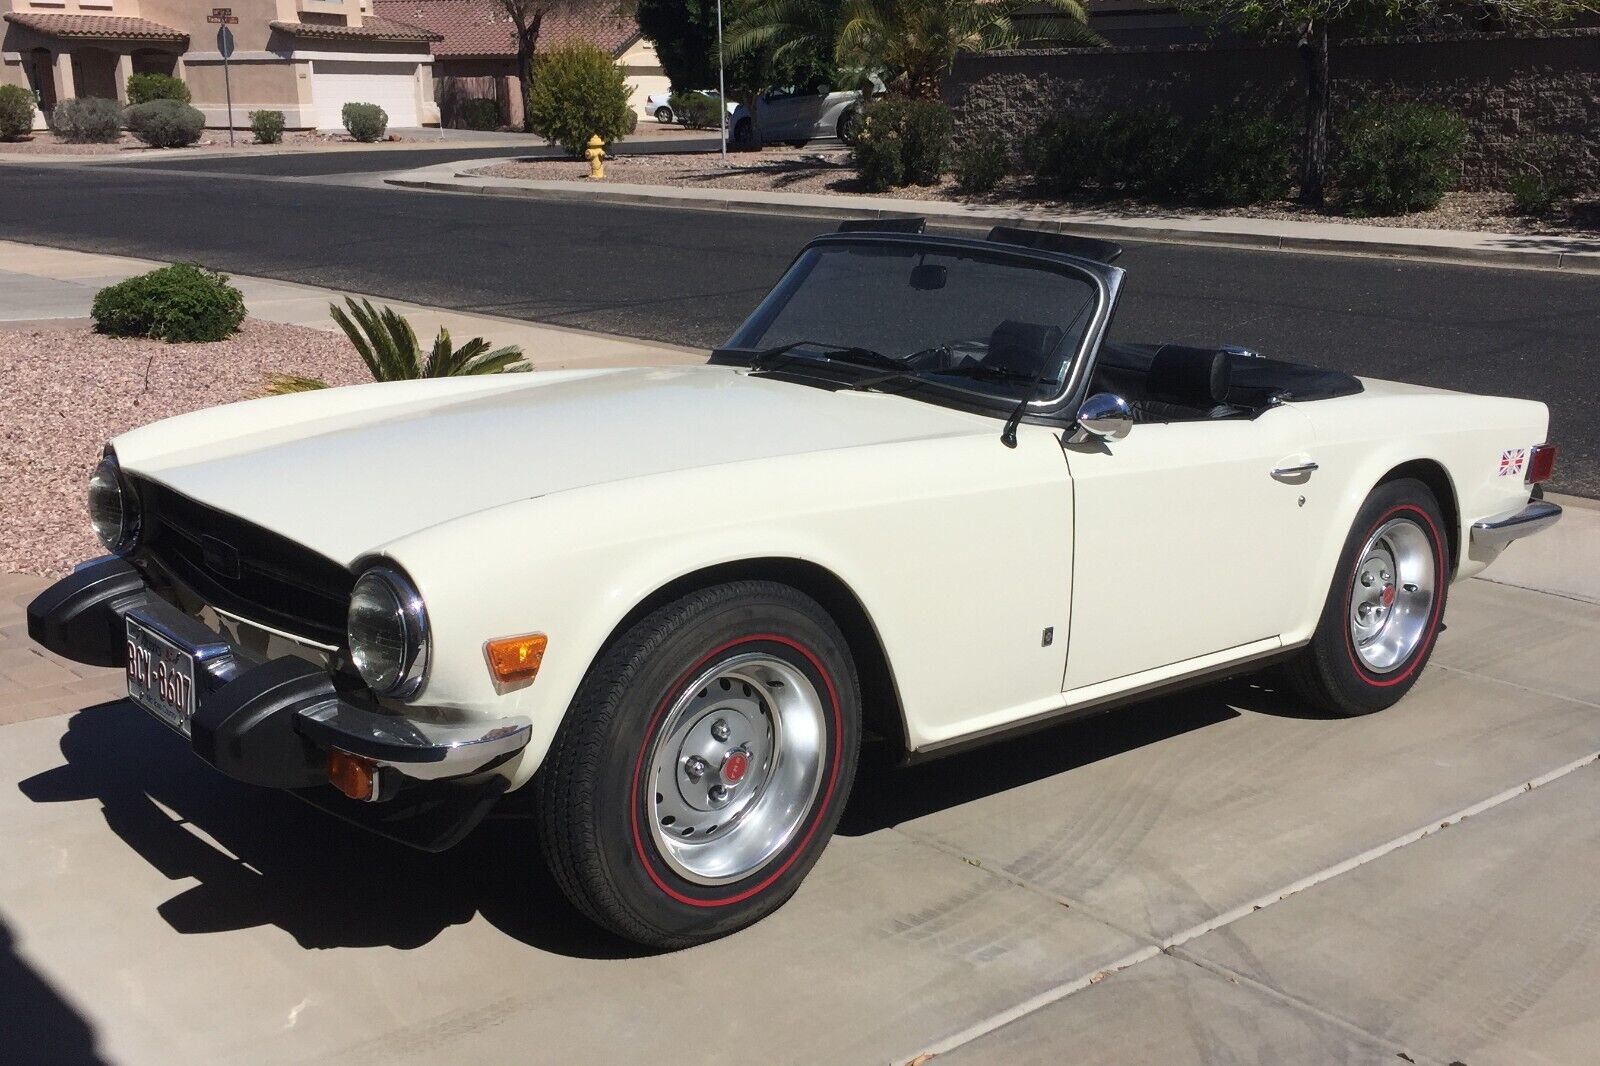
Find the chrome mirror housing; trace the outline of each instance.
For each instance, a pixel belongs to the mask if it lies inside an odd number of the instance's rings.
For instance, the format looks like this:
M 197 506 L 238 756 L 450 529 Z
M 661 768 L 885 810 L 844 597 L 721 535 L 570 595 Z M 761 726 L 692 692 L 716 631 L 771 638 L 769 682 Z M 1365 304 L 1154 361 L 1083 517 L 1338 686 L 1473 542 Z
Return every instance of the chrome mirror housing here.
M 1098 393 L 1087 398 L 1077 411 L 1077 425 L 1087 434 L 1095 438 L 1106 441 L 1120 440 L 1128 436 L 1134 424 L 1133 412 L 1126 401 L 1120 396 L 1112 393 Z

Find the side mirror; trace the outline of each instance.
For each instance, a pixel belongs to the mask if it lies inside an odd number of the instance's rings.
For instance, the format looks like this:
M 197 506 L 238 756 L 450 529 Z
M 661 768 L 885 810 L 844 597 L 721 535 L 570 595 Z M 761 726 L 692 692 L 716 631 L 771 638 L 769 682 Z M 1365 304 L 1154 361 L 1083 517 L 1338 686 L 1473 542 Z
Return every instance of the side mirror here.
M 1077 412 L 1077 423 L 1084 432 L 1093 437 L 1105 441 L 1121 440 L 1129 435 L 1134 424 L 1133 411 L 1122 397 L 1111 393 L 1098 393 L 1087 398 Z

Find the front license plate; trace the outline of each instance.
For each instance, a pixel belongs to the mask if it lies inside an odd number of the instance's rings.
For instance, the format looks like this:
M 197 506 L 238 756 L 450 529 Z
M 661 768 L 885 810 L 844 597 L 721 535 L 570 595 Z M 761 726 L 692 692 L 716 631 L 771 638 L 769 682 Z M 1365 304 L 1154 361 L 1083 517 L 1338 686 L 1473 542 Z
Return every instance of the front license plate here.
M 125 618 L 127 639 L 127 684 L 130 700 L 187 736 L 194 709 L 194 656 L 130 616 Z

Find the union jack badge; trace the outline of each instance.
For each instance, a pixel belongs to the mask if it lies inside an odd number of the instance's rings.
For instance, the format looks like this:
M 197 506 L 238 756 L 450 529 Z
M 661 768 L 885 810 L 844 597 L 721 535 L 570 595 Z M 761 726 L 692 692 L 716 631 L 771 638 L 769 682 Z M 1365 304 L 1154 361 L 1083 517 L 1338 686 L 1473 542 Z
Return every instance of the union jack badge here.
M 1499 476 L 1509 476 L 1520 475 L 1523 470 L 1525 458 L 1525 448 L 1503 450 L 1499 465 Z

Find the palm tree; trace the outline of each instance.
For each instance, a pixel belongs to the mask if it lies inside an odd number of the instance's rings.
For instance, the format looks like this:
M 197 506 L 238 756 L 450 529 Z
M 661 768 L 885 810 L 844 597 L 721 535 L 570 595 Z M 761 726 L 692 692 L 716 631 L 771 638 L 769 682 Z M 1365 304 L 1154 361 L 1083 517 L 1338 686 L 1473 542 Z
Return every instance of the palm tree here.
M 765 67 L 803 65 L 806 61 L 832 56 L 837 44 L 840 7 L 839 0 L 755 0 L 746 9 L 734 15 L 728 28 L 726 46 L 731 56 L 740 57 L 754 54 L 763 57 Z
M 844 0 L 835 52 L 841 64 L 883 69 L 903 77 L 905 93 L 915 99 L 939 100 L 941 79 L 951 70 L 956 56 L 1045 42 L 1069 46 L 1099 46 L 1106 42 L 1087 27 L 1087 14 L 1080 0 Z

